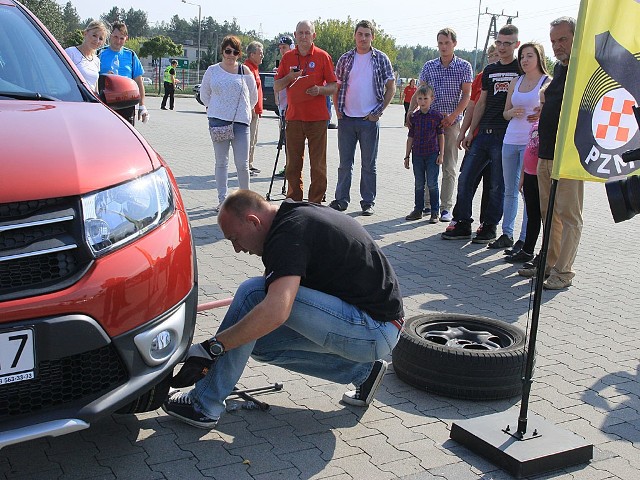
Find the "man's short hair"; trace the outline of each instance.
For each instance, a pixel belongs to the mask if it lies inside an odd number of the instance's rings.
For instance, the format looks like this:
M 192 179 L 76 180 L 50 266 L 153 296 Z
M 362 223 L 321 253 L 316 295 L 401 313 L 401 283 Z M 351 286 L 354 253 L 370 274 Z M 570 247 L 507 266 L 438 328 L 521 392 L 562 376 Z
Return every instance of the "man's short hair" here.
M 373 22 L 372 22 L 368 20 L 362 20 L 357 23 L 355 27 L 354 32 L 355 33 L 357 32 L 358 28 L 366 28 L 371 30 L 372 35 L 376 36 L 375 35 L 375 28 Z
M 126 36 L 128 36 L 128 30 L 126 25 L 122 22 L 117 21 L 112 24 L 112 28 L 111 32 L 113 33 L 116 29 Z
M 296 26 L 296 32 L 298 31 L 298 27 L 302 24 L 306 24 L 309 25 L 310 31 L 313 33 L 315 33 L 315 26 L 313 22 L 309 20 L 302 20 L 298 22 Z
M 419 87 L 418 88 L 416 92 L 416 99 L 418 95 L 427 96 L 433 96 L 434 94 L 434 90 L 432 86 L 428 84 L 424 84 Z
M 253 53 L 257 53 L 259 50 L 263 50 L 263 44 L 257 41 L 253 41 L 248 44 L 246 54 L 247 52 L 247 56 L 251 55 Z
M 555 27 L 560 25 L 564 23 L 565 24 L 569 25 L 572 34 L 575 34 L 576 21 L 577 20 L 572 17 L 567 16 L 563 16 L 554 20 L 550 23 L 550 27 Z
M 517 36 L 519 32 L 518 28 L 515 25 L 511 24 L 507 24 L 502 27 L 498 32 L 498 34 L 507 35 L 515 35 Z
M 268 203 L 261 195 L 251 190 L 240 189 L 229 194 L 223 203 L 221 208 L 236 218 L 243 218 L 247 211 L 251 210 L 260 211 L 265 210 Z
M 457 35 L 455 31 L 451 28 L 447 27 L 440 30 L 437 34 L 436 40 L 440 35 L 444 35 L 448 37 L 453 41 L 451 42 L 457 42 Z

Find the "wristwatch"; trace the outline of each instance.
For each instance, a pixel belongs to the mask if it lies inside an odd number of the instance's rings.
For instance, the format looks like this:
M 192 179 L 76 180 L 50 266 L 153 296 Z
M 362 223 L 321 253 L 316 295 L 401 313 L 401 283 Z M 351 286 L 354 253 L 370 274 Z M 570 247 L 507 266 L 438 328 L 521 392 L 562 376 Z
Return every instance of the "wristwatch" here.
M 208 341 L 208 349 L 210 354 L 214 357 L 218 357 L 224 355 L 225 351 L 226 351 L 224 345 L 214 337 Z

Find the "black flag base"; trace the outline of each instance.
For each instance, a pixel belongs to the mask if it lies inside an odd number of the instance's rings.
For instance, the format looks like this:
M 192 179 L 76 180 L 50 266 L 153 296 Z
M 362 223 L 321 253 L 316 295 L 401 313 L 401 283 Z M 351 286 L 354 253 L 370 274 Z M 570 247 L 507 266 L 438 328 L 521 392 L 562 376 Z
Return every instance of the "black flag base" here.
M 528 431 L 522 436 L 518 435 L 518 413 L 514 408 L 507 411 L 467 420 L 456 421 L 452 425 L 450 438 L 518 478 L 531 476 L 589 462 L 593 457 L 593 446 L 577 435 L 561 428 L 532 413 L 528 414 Z

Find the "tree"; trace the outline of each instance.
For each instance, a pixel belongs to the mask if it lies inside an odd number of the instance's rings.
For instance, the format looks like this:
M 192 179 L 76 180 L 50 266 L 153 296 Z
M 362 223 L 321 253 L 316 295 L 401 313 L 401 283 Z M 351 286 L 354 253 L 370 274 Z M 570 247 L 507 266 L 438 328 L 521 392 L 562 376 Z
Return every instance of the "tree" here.
M 330 19 L 323 21 L 319 19 L 314 22 L 316 34 L 315 44 L 329 53 L 335 64 L 341 55 L 355 47 L 354 38 L 355 27 L 357 23 L 348 16 L 346 20 Z M 394 39 L 388 35 L 374 23 L 375 33 L 375 38 L 373 44 L 376 48 L 386 53 L 392 64 L 396 61 L 397 51 Z
M 83 42 L 84 38 L 82 30 L 77 29 L 70 32 L 66 32 L 63 39 L 61 43 L 64 48 L 80 45 Z
M 53 0 L 22 0 L 23 4 L 36 15 L 39 19 L 47 28 L 56 39 L 62 40 L 65 33 L 65 29 L 61 7 Z
M 124 21 L 125 17 L 125 13 L 124 9 L 121 9 L 115 6 L 110 9 L 110 11 L 105 14 L 102 14 L 100 18 L 104 21 L 111 25 L 115 22 L 120 22 Z
M 147 40 L 146 38 L 140 37 L 129 37 L 125 43 L 125 47 L 128 48 L 133 51 L 140 56 L 140 51 L 142 46 Z
M 182 43 L 184 40 L 189 39 L 190 25 L 187 21 L 181 18 L 177 15 L 175 15 L 171 18 L 167 32 L 168 37 L 175 42 Z
M 128 32 L 130 37 L 143 37 L 147 36 L 149 32 L 149 28 L 147 15 L 145 11 L 139 10 L 135 10 L 131 7 L 126 14 L 124 20 L 127 26 Z
M 78 29 L 82 29 L 84 26 L 81 25 L 79 16 L 77 13 L 76 9 L 69 0 L 65 5 L 62 11 L 62 16 L 66 34 L 68 35 L 72 33 Z
M 169 37 L 163 36 L 156 36 L 143 43 L 140 49 L 139 54 L 140 57 L 144 57 L 151 56 L 152 60 L 155 66 L 157 60 L 159 60 L 164 57 L 181 56 L 183 52 L 181 45 L 176 45 Z

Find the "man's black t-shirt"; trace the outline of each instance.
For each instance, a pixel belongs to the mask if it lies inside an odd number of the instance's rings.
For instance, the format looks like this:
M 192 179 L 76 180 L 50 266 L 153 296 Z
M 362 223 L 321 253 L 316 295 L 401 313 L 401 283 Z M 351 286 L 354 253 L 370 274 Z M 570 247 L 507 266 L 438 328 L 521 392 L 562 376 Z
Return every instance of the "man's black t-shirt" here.
M 262 258 L 265 268 L 266 288 L 277 278 L 292 276 L 301 276 L 301 285 L 336 297 L 367 312 L 373 319 L 387 322 L 404 317 L 402 299 L 397 278 L 393 269 L 385 256 L 364 228 L 352 218 L 327 207 L 309 203 L 285 200 L 277 212 L 265 242 Z
M 539 146 L 538 157 L 544 159 L 549 160 L 553 160 L 560 115 L 568 67 L 558 63 L 554 66 L 554 77 L 548 86 L 544 93 L 545 102 L 541 110 L 538 127 Z
M 510 82 L 520 74 L 517 60 L 507 64 L 503 64 L 499 61 L 495 63 L 487 65 L 484 70 L 482 78 L 482 90 L 487 92 L 486 102 L 484 112 L 479 124 L 479 128 L 484 129 L 497 129 L 506 130 L 509 121 L 504 119 L 503 114 Z

